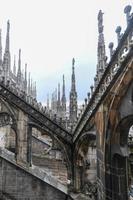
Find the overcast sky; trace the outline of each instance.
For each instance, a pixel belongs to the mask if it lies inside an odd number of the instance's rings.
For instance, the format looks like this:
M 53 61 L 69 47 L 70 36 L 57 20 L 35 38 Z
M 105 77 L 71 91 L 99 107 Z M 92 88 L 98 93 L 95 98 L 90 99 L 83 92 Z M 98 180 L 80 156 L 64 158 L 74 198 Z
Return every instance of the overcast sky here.
M 104 26 L 105 38 L 107 54 L 108 54 L 108 46 L 109 42 L 114 41 L 116 49 L 116 35 L 115 30 L 118 25 L 122 25 L 122 32 L 125 30 L 126 20 L 123 10 L 126 5 L 133 5 L 133 0 L 92 0 L 94 1 L 86 0 L 4 0 L 0 0 L 0 5 L 1 9 L 0 14 L 0 26 L 2 29 L 2 35 L 3 51 L 5 47 L 6 23 L 9 18 L 11 26 L 10 36 L 12 65 L 13 65 L 13 61 L 14 53 L 18 58 L 18 49 L 22 48 L 22 66 L 26 63 L 28 64 L 28 70 L 31 71 L 32 76 L 37 83 L 38 96 L 38 100 L 44 102 L 46 99 L 48 91 L 50 95 L 58 84 L 58 82 L 62 83 L 62 75 L 65 74 L 66 84 L 67 99 L 69 98 L 68 93 L 70 91 L 71 71 L 71 66 L 72 58 L 75 57 L 76 63 L 75 61 L 76 67 L 75 68 L 78 97 L 81 102 L 86 96 L 90 89 L 90 85 L 92 84 L 96 69 L 97 55 L 97 13 L 101 8 L 104 13 Z

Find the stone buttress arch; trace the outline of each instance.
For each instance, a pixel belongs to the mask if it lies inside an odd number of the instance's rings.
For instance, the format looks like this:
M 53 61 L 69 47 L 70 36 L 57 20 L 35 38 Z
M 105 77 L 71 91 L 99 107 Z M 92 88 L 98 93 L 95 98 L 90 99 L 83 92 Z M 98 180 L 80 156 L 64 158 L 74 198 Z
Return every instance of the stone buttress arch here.
M 31 128 L 35 128 L 39 130 L 40 132 L 44 132 L 45 130 L 46 134 L 48 135 L 53 139 L 57 141 L 57 142 L 61 147 L 63 151 L 63 155 L 65 159 L 67 164 L 68 178 L 71 182 L 72 179 L 72 169 L 71 154 L 71 148 L 69 147 L 67 147 L 67 145 L 57 137 L 56 136 L 55 134 L 51 133 L 51 131 L 46 130 L 48 129 L 44 130 L 44 127 L 43 129 L 37 124 L 33 122 L 29 122 L 28 124 Z

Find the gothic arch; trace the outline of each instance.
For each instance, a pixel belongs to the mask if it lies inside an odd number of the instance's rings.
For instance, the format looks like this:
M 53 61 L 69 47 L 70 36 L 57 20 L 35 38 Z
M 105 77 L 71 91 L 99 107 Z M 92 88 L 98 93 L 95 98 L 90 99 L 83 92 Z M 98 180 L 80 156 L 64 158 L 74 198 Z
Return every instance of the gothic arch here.
M 44 130 L 46 134 L 50 136 L 54 141 L 55 139 L 61 148 L 63 152 L 62 153 L 67 165 L 65 166 L 67 166 L 68 178 L 71 182 L 72 178 L 72 170 L 71 155 L 71 151 L 70 147 L 69 147 L 62 141 L 57 136 L 47 129 L 42 128 L 41 126 L 36 123 L 32 122 L 29 122 L 28 124 L 31 128 L 35 128 L 41 132 L 44 132 Z
M 95 148 L 96 151 L 96 133 L 93 131 L 88 131 L 81 135 L 81 136 L 78 140 L 75 145 L 73 159 L 74 157 L 74 186 L 77 191 L 83 190 L 85 185 L 86 184 L 88 180 L 86 180 L 86 170 L 90 168 L 91 163 L 90 162 L 87 158 L 89 147 Z
M 95 131 L 87 131 L 89 132 L 85 132 L 84 135 L 83 133 L 76 143 L 74 151 L 74 158 L 76 158 L 80 147 L 84 141 L 88 141 L 89 142 L 91 140 L 96 140 L 96 135 Z
M 106 196 L 110 196 L 111 195 L 112 200 L 119 199 L 123 200 L 127 200 L 128 198 L 128 165 L 127 161 L 129 156 L 128 153 L 128 137 L 130 128 L 133 124 L 133 114 L 131 115 L 132 114 L 127 115 L 125 112 L 125 117 L 120 120 L 117 125 L 117 126 L 113 132 L 116 134 L 115 138 L 111 136 L 111 130 L 110 133 L 110 140 L 107 144 L 106 142 L 105 151 L 105 163 L 106 173 L 105 177 L 106 187 Z
M 130 63 L 128 63 L 127 68 L 120 78 L 119 78 L 117 83 L 114 87 L 110 92 L 111 96 L 111 98 L 110 102 L 108 106 L 108 111 L 107 115 L 108 115 L 106 122 L 105 139 L 104 158 L 105 176 L 105 186 L 106 192 L 105 190 L 106 196 L 107 198 L 111 198 L 112 200 L 117 199 L 126 200 L 127 198 L 127 192 L 126 165 L 128 154 L 128 136 L 129 130 L 131 126 L 133 123 L 133 104 L 132 100 L 133 88 L 133 71 L 132 69 L 133 63 L 132 59 Z
M 12 118 L 12 115 L 8 112 L 0 112 L 0 134 L 1 132 L 0 137 L 0 143 L 1 147 L 3 147 L 16 154 L 16 150 L 17 138 L 16 128 L 15 125 L 14 118 Z
M 3 103 L 7 110 L 9 115 L 10 115 L 13 120 L 13 125 L 12 127 L 16 133 L 17 131 L 17 117 L 14 111 L 8 102 L 7 102 L 2 98 L 0 98 L 0 101 Z

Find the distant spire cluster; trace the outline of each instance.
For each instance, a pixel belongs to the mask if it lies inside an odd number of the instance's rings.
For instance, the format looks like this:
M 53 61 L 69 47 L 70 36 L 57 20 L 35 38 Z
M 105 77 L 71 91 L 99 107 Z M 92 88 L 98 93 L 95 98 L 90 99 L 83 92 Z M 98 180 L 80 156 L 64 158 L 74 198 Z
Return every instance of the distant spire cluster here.
M 65 88 L 65 79 L 63 74 L 62 92 L 62 97 L 61 94 L 60 83 L 58 83 L 58 91 L 56 87 L 55 91 L 52 93 L 51 104 L 51 109 L 52 113 L 56 114 L 58 118 L 64 118 L 65 120 L 66 116 L 66 103 Z M 49 102 L 49 99 L 46 101 Z M 48 107 L 49 109 L 49 106 Z
M 72 71 L 71 84 L 71 88 L 69 98 L 69 106 L 67 110 L 67 103 L 65 91 L 65 77 L 63 74 L 62 85 L 62 94 L 61 92 L 60 83 L 58 83 L 58 89 L 56 88 L 52 94 L 51 101 L 51 105 L 50 107 L 50 103 L 49 94 L 47 97 L 47 112 L 51 115 L 55 114 L 56 118 L 61 118 L 63 123 L 64 122 L 67 123 L 67 128 L 72 128 L 72 127 L 77 121 L 77 114 L 78 110 L 77 99 L 76 85 L 75 76 L 75 60 L 73 57 L 72 62 Z
M 73 57 L 72 62 L 71 88 L 69 95 L 69 106 L 67 106 L 67 103 L 65 91 L 65 77 L 63 74 L 62 82 L 62 86 L 58 82 L 58 87 L 54 90 L 50 100 L 49 94 L 47 97 L 47 106 L 43 108 L 42 104 L 37 102 L 36 98 L 37 94 L 36 87 L 36 83 L 32 80 L 30 72 L 27 72 L 27 64 L 25 64 L 24 68 L 22 67 L 21 56 L 21 49 L 19 49 L 18 56 L 18 63 L 16 60 L 16 56 L 14 56 L 14 61 L 13 66 L 11 66 L 10 43 L 10 24 L 8 20 L 7 24 L 7 28 L 5 50 L 3 54 L 2 49 L 2 43 L 1 28 L 0 31 L 0 79 L 5 85 L 10 82 L 10 87 L 20 96 L 24 96 L 27 102 L 38 108 L 50 117 L 56 121 L 58 121 L 66 126 L 63 127 L 74 129 L 73 128 L 81 117 L 85 110 L 87 106 L 90 106 L 91 99 L 94 97 L 98 87 L 97 87 L 102 80 L 102 78 L 108 68 L 107 58 L 105 48 L 104 34 L 103 32 L 104 28 L 103 23 L 103 12 L 100 10 L 98 14 L 98 36 L 97 59 L 97 67 L 96 74 L 94 78 L 94 85 L 90 85 L 90 92 L 87 93 L 87 98 L 85 98 L 84 103 L 80 109 L 78 108 L 77 97 L 76 85 L 75 70 L 75 60 Z M 118 68 L 120 63 L 124 58 L 127 53 L 128 47 L 124 46 L 119 57 L 119 62 L 115 63 L 113 70 L 110 73 L 110 77 L 107 77 L 106 84 L 103 86 L 105 87 L 111 79 L 112 75 Z M 129 26 L 133 14 L 130 13 L 131 9 L 131 5 L 125 6 L 124 12 L 126 15 L 127 26 Z M 121 44 L 121 38 L 124 36 L 121 33 L 121 27 L 117 25 L 116 32 L 117 36 L 118 48 Z M 110 55 L 110 61 L 116 52 L 112 49 L 114 45 L 112 41 L 109 45 Z M 130 47 L 133 43 L 133 34 L 131 34 L 129 40 L 126 45 L 128 46 L 130 40 Z M 102 90 L 97 94 L 100 94 L 104 91 Z
M 37 94 L 36 93 L 36 83 L 32 81 L 32 80 L 29 75 L 29 80 L 27 77 L 27 64 L 25 64 L 25 69 L 22 69 L 21 58 L 21 49 L 19 49 L 18 61 L 18 65 L 16 67 L 16 56 L 14 56 L 14 62 L 13 67 L 11 67 L 11 63 L 10 46 L 10 23 L 8 19 L 7 25 L 7 29 L 6 40 L 5 49 L 2 60 L 2 42 L 1 29 L 0 32 L 0 78 L 4 80 L 5 84 L 9 81 L 12 86 L 13 87 L 18 90 L 18 94 L 20 92 L 22 92 L 26 94 L 31 97 L 31 98 L 36 99 Z

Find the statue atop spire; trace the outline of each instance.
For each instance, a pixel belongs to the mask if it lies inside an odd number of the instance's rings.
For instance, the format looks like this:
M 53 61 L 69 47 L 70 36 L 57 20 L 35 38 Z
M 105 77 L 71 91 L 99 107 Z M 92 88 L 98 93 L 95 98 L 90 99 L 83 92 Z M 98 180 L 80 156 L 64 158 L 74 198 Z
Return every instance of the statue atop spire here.
M 98 47 L 97 54 L 98 58 L 97 67 L 97 73 L 98 81 L 100 80 L 103 73 L 105 69 L 106 65 L 106 58 L 107 60 L 105 49 L 104 35 L 103 32 L 103 12 L 100 10 L 98 14 L 98 34 L 99 32 L 98 41 Z
M 101 33 L 103 32 L 103 14 L 105 13 L 102 13 L 101 9 L 98 14 L 98 32 Z

